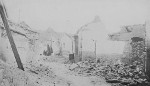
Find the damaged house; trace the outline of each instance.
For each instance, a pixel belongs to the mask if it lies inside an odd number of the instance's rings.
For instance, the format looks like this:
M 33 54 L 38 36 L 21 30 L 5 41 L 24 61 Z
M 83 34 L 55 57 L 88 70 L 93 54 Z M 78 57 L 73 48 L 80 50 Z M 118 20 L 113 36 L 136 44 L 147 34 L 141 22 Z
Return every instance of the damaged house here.
M 124 52 L 123 53 L 127 56 L 125 57 L 129 57 L 129 56 L 132 52 L 133 48 L 132 44 L 136 42 L 141 42 L 142 40 L 144 44 L 145 38 L 145 25 L 144 24 L 140 24 L 138 25 L 133 25 L 123 26 L 120 32 L 119 32 L 109 35 L 110 39 L 110 40 L 117 41 L 124 41 L 125 43 Z M 144 49 L 144 46 L 143 47 Z
M 51 47 L 53 51 L 52 54 L 55 55 L 63 55 L 63 53 L 69 55 L 67 54 L 72 53 L 72 40 L 73 39 L 69 38 L 69 36 L 62 32 L 57 32 L 52 29 L 53 28 L 49 28 L 45 31 L 41 31 L 39 37 L 40 42 L 41 40 L 41 45 L 42 43 L 44 47 L 43 47 L 45 51 L 48 45 L 49 46 Z
M 108 32 L 106 28 L 105 27 L 105 26 L 99 17 L 100 16 L 95 16 L 95 17 L 91 22 L 86 24 L 83 26 L 78 30 L 79 40 L 79 50 L 81 54 L 81 50 L 83 55 L 82 57 L 93 57 L 94 55 L 94 58 L 96 53 L 98 55 L 103 54 L 121 54 L 122 52 L 122 51 L 124 44 L 123 42 L 118 42 L 109 40 L 108 37 Z M 107 49 L 106 47 L 107 45 Z
M 36 61 L 37 60 L 42 56 L 40 55 L 44 55 L 44 50 L 46 52 L 48 52 L 48 47 L 50 48 L 52 52 L 49 55 L 53 55 L 52 54 L 56 55 L 60 55 L 64 54 L 68 56 L 70 52 L 71 54 L 72 52 L 72 40 L 64 33 L 55 32 L 54 30 L 50 28 L 45 31 L 42 31 L 40 32 L 32 30 L 25 22 L 22 22 L 18 24 L 11 21 L 9 21 L 10 28 L 15 42 L 20 56 L 21 60 L 23 64 L 26 64 L 26 62 L 33 61 L 34 61 L 36 57 Z M 9 63 L 14 64 L 15 62 L 15 58 L 12 51 L 10 44 L 8 40 L 6 32 L 3 26 L 2 21 L 1 23 L 0 28 L 1 38 L 0 36 L 1 46 L 0 44 L 1 50 L 1 58 L 3 61 L 7 61 Z M 47 55 L 45 55 L 45 56 L 49 56 Z

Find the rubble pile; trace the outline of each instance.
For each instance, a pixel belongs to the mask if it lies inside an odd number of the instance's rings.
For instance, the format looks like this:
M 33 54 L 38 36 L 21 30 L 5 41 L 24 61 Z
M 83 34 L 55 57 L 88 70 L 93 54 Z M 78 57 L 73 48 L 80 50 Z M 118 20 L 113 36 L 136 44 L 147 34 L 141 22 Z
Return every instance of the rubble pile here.
M 146 77 L 142 69 L 143 69 L 141 65 L 140 67 L 140 65 L 137 61 L 135 62 L 131 65 L 115 64 L 117 65 L 104 65 L 97 63 L 84 62 L 79 64 L 74 68 L 71 69 L 71 71 L 78 72 L 76 73 L 80 75 L 91 76 L 96 76 L 103 77 L 107 80 L 106 81 L 108 80 L 108 82 L 112 80 L 116 80 L 121 83 L 122 81 L 122 83 L 126 81 L 126 83 L 139 83 L 146 82 Z M 147 86 L 149 85 L 144 85 Z
M 105 59 L 106 61 L 100 61 L 100 63 L 96 63 L 93 61 L 84 61 L 82 62 L 77 64 L 77 66 L 73 66 L 75 67 L 70 69 L 70 70 L 75 72 L 80 75 L 93 76 L 97 76 L 104 77 L 106 80 L 107 81 L 111 83 L 121 83 L 122 85 L 126 85 L 128 84 L 130 86 L 130 84 L 135 84 L 135 86 L 149 86 L 150 84 L 147 80 L 147 78 L 144 72 L 144 59 L 146 55 L 145 53 L 145 49 L 144 42 L 142 41 L 138 42 L 133 42 L 131 43 L 132 49 L 130 56 L 131 57 L 126 59 L 130 59 L 130 64 L 126 63 L 119 64 L 117 63 L 112 64 L 111 61 L 109 61 L 107 60 L 112 60 L 110 59 Z M 110 63 L 108 65 L 108 61 Z M 115 62 L 114 60 L 113 62 Z M 116 86 L 116 84 L 114 85 Z

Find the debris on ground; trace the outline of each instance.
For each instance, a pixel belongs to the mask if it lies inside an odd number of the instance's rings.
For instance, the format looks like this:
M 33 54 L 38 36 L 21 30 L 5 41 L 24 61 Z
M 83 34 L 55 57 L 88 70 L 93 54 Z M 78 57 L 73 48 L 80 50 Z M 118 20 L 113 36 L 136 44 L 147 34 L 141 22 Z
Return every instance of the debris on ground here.
M 131 54 L 129 55 L 131 56 L 130 59 L 131 60 L 130 64 L 125 63 L 119 64 L 109 64 L 111 63 L 104 65 L 106 64 L 99 62 L 101 63 L 96 63 L 93 61 L 84 61 L 80 63 L 74 64 L 73 63 L 70 67 L 70 70 L 80 75 L 91 76 L 95 76 L 104 77 L 108 83 L 115 83 L 115 85 L 113 86 L 116 86 L 116 83 L 122 84 L 117 86 L 124 86 L 128 85 L 130 86 L 134 84 L 137 86 L 149 86 L 150 84 L 150 82 L 147 81 L 147 77 L 144 72 L 144 62 L 143 62 L 146 55 L 145 56 L 144 49 L 144 43 L 142 42 L 133 42 L 132 45 L 132 47 L 134 47 Z M 107 61 L 106 61 L 104 62 L 109 62 Z

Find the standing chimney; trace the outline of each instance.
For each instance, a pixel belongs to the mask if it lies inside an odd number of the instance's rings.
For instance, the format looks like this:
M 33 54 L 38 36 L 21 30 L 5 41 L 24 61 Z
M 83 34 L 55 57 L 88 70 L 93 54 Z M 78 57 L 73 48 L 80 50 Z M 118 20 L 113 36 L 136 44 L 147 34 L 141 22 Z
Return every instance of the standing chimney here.
M 74 39 L 75 47 L 75 62 L 79 62 L 79 39 L 78 35 L 74 35 Z

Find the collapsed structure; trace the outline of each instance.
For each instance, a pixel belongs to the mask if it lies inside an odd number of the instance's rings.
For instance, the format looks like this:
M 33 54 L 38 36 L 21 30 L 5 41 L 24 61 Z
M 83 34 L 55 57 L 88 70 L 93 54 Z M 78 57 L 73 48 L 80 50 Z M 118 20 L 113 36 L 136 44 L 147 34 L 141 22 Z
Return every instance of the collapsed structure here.
M 13 22 L 9 20 L 9 23 L 12 35 L 13 35 L 14 39 L 15 42 L 19 53 L 23 64 L 26 64 L 28 62 L 33 61 L 37 59 L 42 55 L 43 55 L 44 49 L 45 51 L 47 50 L 47 46 L 52 46 L 50 47 L 54 50 L 54 54 L 61 54 L 65 53 L 67 55 L 72 52 L 72 48 L 71 50 L 72 45 L 72 41 L 69 37 L 64 34 L 66 33 L 58 33 L 52 30 L 40 32 L 32 30 L 25 22 L 22 22 L 18 24 Z M 0 53 L 1 57 L 0 58 L 9 63 L 14 65 L 14 62 L 16 66 L 16 64 L 15 60 L 10 44 L 8 40 L 7 35 L 2 22 L 1 23 L 0 28 L 0 32 L 1 36 L 0 39 L 1 43 L 0 47 L 1 51 Z M 66 41 L 63 40 L 65 39 Z
M 149 70 L 150 69 L 149 66 L 150 65 L 149 62 L 149 60 L 150 62 L 149 57 L 150 59 L 148 50 L 149 48 L 149 38 L 148 40 L 149 36 L 148 38 L 149 32 L 149 24 L 147 21 L 146 24 L 132 25 L 127 26 L 123 26 L 120 32 L 109 35 L 110 39 L 114 41 L 122 41 L 126 42 L 126 45 L 124 51 L 125 58 L 128 58 L 129 59 L 128 62 L 131 63 L 135 61 L 137 61 L 141 63 L 139 64 L 143 66 L 143 72 L 146 72 L 147 76 L 150 77 Z
M 131 52 L 132 48 L 131 50 L 131 45 L 130 45 L 132 41 L 142 41 L 142 39 L 145 39 L 145 25 L 143 24 L 138 24 L 140 25 L 135 25 L 123 26 L 120 32 L 119 32 L 109 35 L 110 39 L 114 41 L 122 41 L 126 42 L 124 53 L 126 54 Z

